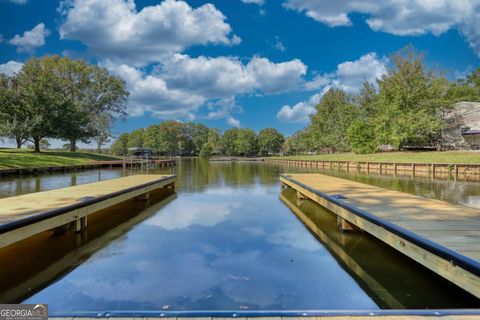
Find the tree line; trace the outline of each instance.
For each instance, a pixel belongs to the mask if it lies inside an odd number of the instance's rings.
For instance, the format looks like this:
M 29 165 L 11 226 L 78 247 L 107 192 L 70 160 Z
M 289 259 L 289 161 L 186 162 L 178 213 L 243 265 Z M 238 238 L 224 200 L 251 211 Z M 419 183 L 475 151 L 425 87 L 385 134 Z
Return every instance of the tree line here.
M 450 81 L 443 74 L 430 70 L 424 65 L 423 54 L 416 52 L 412 47 L 407 47 L 393 55 L 386 74 L 377 80 L 376 84 L 365 82 L 359 94 L 350 94 L 339 88 L 331 88 L 324 95 L 316 107 L 316 112 L 312 115 L 310 124 L 304 129 L 295 133 L 285 141 L 284 150 L 286 154 L 315 153 L 327 153 L 351 151 L 358 153 L 375 153 L 381 145 L 389 145 L 396 149 L 401 150 L 409 146 L 429 145 L 441 150 L 445 147 L 446 133 L 451 125 L 449 116 L 454 104 L 461 101 L 480 101 L 480 68 L 460 80 Z
M 216 155 L 239 156 L 264 156 L 278 154 L 282 151 L 283 144 L 285 140 L 283 135 L 274 128 L 267 128 L 262 130 L 257 134 L 251 129 L 232 128 L 227 130 L 222 134 L 218 129 L 210 128 L 202 124 L 189 123 L 183 123 L 171 120 L 162 122 L 156 125 L 152 125 L 146 128 L 138 129 L 130 133 L 122 133 L 111 146 L 112 153 L 116 155 L 128 155 L 128 148 L 150 148 L 160 155 L 169 156 L 211 156 Z
M 14 140 L 18 149 L 29 140 L 33 143 L 36 152 L 40 152 L 40 147 L 45 138 L 57 138 L 69 141 L 71 151 L 75 151 L 78 140 L 87 143 L 93 139 L 97 144 L 98 151 L 112 136 L 111 131 L 116 117 L 124 117 L 126 113 L 126 102 L 129 94 L 124 81 L 118 77 L 110 75 L 107 70 L 80 60 L 73 60 L 66 57 L 50 56 L 41 58 L 32 58 L 25 63 L 20 71 L 12 76 L 0 74 L 0 137 L 5 137 Z

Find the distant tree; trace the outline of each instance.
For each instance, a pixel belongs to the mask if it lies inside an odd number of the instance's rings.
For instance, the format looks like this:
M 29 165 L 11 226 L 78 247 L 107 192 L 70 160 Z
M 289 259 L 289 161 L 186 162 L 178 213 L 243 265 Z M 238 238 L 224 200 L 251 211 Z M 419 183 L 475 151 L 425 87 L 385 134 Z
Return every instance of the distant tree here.
M 158 152 L 162 151 L 160 149 L 160 142 L 161 144 L 160 137 L 160 130 L 158 125 L 152 125 L 148 127 L 144 130 L 143 137 L 143 143 L 144 147 L 151 148 Z
M 218 129 L 216 129 L 210 128 L 208 131 L 207 142 L 203 144 L 205 145 L 203 146 L 208 145 L 208 150 L 211 150 L 211 155 L 217 155 L 222 153 L 222 137 Z
M 124 156 L 128 154 L 128 146 L 129 134 L 127 133 L 122 133 L 116 140 L 112 145 L 110 149 L 112 154 L 117 155 Z
M 100 155 L 102 146 L 109 142 L 112 137 L 112 130 L 114 123 L 114 118 L 111 114 L 107 112 L 103 112 L 93 116 L 90 125 L 92 128 L 93 139 L 96 141 L 97 151 Z
M 172 120 L 163 122 L 158 125 L 159 135 L 159 151 L 166 155 L 173 156 L 179 155 L 181 151 L 181 141 L 183 138 L 183 128 L 182 124 L 176 121 Z
M 232 128 L 225 131 L 222 137 L 222 149 L 224 154 L 230 156 L 236 155 L 236 142 L 239 131 L 239 129 L 237 128 Z
M 235 142 L 235 154 L 242 156 L 250 156 L 258 154 L 258 150 L 257 137 L 255 133 L 252 129 L 238 129 L 238 133 Z
M 129 134 L 128 139 L 128 148 L 133 148 L 137 147 L 141 148 L 144 147 L 144 135 L 145 129 L 141 128 L 136 130 L 135 130 Z
M 267 128 L 260 131 L 258 135 L 258 144 L 259 154 L 264 156 L 273 154 L 277 154 L 281 152 L 283 144 L 285 140 L 284 136 L 277 130 L 273 128 Z

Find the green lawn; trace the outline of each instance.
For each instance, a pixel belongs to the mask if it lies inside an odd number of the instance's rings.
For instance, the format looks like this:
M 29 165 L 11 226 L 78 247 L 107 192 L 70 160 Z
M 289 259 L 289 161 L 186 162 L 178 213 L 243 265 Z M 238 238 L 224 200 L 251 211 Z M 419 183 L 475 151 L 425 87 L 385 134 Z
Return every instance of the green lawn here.
M 276 157 L 272 157 L 279 159 L 313 160 L 350 161 L 364 161 L 395 162 L 407 162 L 430 163 L 459 163 L 480 164 L 480 152 L 470 151 L 451 151 L 437 152 L 433 151 L 431 152 L 390 152 L 371 154 L 340 153 L 334 154 L 306 155 Z
M 19 150 L 15 149 L 0 149 L 0 169 L 15 168 L 60 166 L 71 165 L 79 165 L 91 163 L 95 161 L 108 160 L 116 160 L 119 158 L 112 156 L 81 152 L 51 151 L 44 151 L 39 154 L 35 153 L 31 150 L 23 149 Z

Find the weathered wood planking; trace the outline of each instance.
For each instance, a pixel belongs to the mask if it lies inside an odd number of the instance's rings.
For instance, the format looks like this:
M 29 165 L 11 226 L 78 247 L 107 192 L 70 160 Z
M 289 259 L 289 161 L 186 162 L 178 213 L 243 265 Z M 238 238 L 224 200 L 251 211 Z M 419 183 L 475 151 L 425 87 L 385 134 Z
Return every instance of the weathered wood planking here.
M 411 232 L 416 236 L 439 245 L 439 247 L 453 250 L 461 256 L 477 265 L 480 257 L 480 209 L 450 204 L 446 202 L 420 197 L 356 182 L 320 174 L 289 174 L 281 177 L 282 183 L 296 190 L 306 197 L 320 204 L 344 219 L 357 226 L 466 290 L 480 298 L 480 277 L 476 274 L 428 249 L 420 243 L 406 240 L 404 236 L 398 234 L 357 214 L 340 204 L 342 203 L 361 209 L 387 222 Z M 342 195 L 346 199 L 331 201 L 332 195 Z M 320 195 L 316 190 L 330 197 L 330 200 Z
M 171 175 L 135 175 L 125 177 L 64 188 L 0 199 L 0 248 L 24 239 L 44 231 L 52 229 L 76 221 L 86 226 L 86 217 L 91 214 L 124 201 L 147 194 L 153 190 L 167 186 L 174 186 L 175 176 Z

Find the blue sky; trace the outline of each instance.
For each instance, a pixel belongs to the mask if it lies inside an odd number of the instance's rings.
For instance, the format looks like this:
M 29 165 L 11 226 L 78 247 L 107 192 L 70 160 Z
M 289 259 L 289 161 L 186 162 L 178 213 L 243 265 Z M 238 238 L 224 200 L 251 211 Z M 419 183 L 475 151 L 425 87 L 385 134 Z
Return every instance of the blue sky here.
M 247 127 L 259 130 L 265 127 L 275 127 L 287 135 L 305 126 L 323 92 L 333 85 L 354 93 L 364 80 L 373 81 L 385 72 L 389 55 L 409 44 L 425 52 L 427 65 L 445 72 L 452 80 L 480 66 L 480 1 L 443 1 L 411 0 L 398 1 L 290 0 L 189 0 L 183 1 L 161 0 L 0 0 L 0 72 L 9 73 L 17 71 L 25 60 L 33 56 L 56 54 L 85 59 L 98 64 L 125 79 L 131 93 L 128 106 L 129 118 L 125 121 L 117 121 L 116 133 L 131 131 L 167 119 L 200 122 L 223 130 L 235 126 Z

